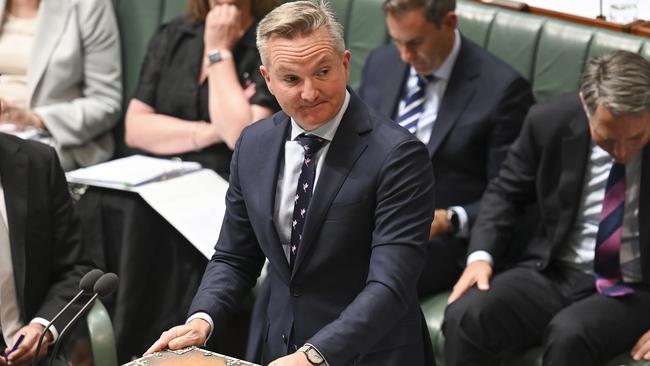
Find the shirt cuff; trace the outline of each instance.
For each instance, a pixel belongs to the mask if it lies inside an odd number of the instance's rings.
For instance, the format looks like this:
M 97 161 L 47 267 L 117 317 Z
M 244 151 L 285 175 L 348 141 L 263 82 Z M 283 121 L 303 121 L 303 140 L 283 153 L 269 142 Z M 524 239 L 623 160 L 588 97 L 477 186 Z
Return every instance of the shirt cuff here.
M 323 360 L 322 366 L 329 366 L 329 364 L 322 353 L 319 351 L 317 347 L 310 343 L 305 343 L 305 346 L 309 346 L 313 347 L 313 349 L 317 351 L 320 356 Z
M 472 252 L 467 258 L 466 264 L 468 265 L 474 262 L 481 260 L 488 262 L 492 267 L 493 265 L 493 257 L 487 251 L 479 250 L 478 251 Z
M 210 327 L 210 331 L 208 335 L 204 344 L 204 347 L 207 342 L 207 341 L 211 336 L 213 332 L 214 326 L 213 320 L 212 319 L 210 315 L 204 312 L 198 312 L 193 314 L 187 319 L 186 324 L 195 319 L 201 319 L 209 323 Z
M 461 206 L 452 206 L 447 209 L 455 212 L 459 220 L 459 229 L 455 236 L 461 238 L 469 238 L 469 231 L 468 216 L 466 210 Z
M 52 340 L 49 344 L 54 344 L 58 338 L 59 334 L 55 326 L 54 325 L 50 326 L 49 331 L 50 332 L 52 336 Z M 43 325 L 45 327 L 47 327 L 50 323 L 49 321 L 43 318 L 37 317 L 36 317 L 29 323 L 35 323 Z

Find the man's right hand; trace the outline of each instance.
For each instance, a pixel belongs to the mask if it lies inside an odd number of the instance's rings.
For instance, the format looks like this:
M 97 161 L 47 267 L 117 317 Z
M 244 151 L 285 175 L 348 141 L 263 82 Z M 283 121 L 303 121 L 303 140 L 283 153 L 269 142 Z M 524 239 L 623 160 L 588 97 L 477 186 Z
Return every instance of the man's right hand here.
M 481 260 L 477 260 L 477 261 L 470 263 L 465 269 L 460 278 L 454 286 L 453 290 L 448 299 L 448 304 L 451 304 L 464 294 L 469 289 L 476 284 L 479 290 L 485 291 L 489 289 L 489 284 L 493 271 L 491 266 L 488 262 Z
M 192 346 L 203 346 L 205 343 L 210 332 L 210 324 L 204 320 L 200 319 L 194 319 L 186 324 L 174 327 L 167 331 L 162 333 L 160 337 L 144 354 L 145 356 L 162 350 L 168 348 L 174 350 L 180 349 Z

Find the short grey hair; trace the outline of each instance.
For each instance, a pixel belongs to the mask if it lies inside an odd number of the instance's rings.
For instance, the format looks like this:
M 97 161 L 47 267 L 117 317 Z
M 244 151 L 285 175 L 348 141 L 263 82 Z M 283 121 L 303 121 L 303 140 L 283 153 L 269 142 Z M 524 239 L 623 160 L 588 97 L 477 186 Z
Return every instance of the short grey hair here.
M 588 61 L 582 76 L 580 90 L 589 114 L 593 115 L 600 104 L 605 107 L 615 116 L 632 115 L 650 111 L 650 63 L 639 54 L 620 50 L 594 57 Z
M 425 18 L 430 22 L 434 24 L 439 28 L 442 24 L 443 20 L 448 13 L 454 11 L 456 7 L 456 0 L 385 0 L 384 7 L 385 12 L 389 13 L 400 16 L 399 15 L 412 10 L 420 9 L 424 9 Z
M 321 0 L 317 1 L 302 1 L 288 2 L 276 8 L 264 17 L 257 27 L 257 45 L 263 65 L 268 65 L 268 57 L 267 42 L 274 35 L 287 39 L 292 39 L 297 36 L 307 36 L 322 28 L 327 29 L 331 37 L 332 47 L 343 55 L 345 49 L 344 33 L 342 25 L 337 21 L 332 10 L 327 2 Z

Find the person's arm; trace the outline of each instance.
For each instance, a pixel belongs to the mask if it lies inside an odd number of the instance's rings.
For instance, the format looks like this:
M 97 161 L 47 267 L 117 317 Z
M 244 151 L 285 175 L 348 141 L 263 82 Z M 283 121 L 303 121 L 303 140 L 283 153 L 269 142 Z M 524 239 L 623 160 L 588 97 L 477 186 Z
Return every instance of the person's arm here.
M 199 150 L 222 141 L 217 131 L 212 123 L 201 121 L 189 121 L 174 117 L 157 113 L 153 107 L 133 97 L 130 103 L 125 118 L 125 140 L 128 145 L 154 154 L 167 155 Z
M 188 312 L 190 316 L 199 313 L 206 313 L 211 323 L 204 317 L 192 319 L 185 324 L 171 329 L 163 334 L 158 341 L 147 350 L 148 354 L 168 347 L 176 349 L 191 345 L 200 346 L 204 344 L 209 334 L 220 331 L 219 327 L 234 313 L 249 290 L 254 286 L 264 264 L 265 258 L 251 224 L 239 182 L 239 147 L 246 142 L 245 129 L 237 143 L 231 161 L 230 178 L 226 198 L 226 209 L 219 238 L 215 248 L 215 252 L 208 264 L 199 287 Z
M 117 122 L 121 109 L 122 96 L 121 69 L 121 57 L 118 28 L 111 2 L 107 0 L 80 1 L 76 6 L 78 7 L 79 35 L 82 59 L 77 61 L 82 68 L 83 79 L 79 80 L 81 96 L 58 103 L 34 107 L 33 112 L 39 117 L 46 128 L 52 135 L 58 144 L 65 147 L 82 145 L 111 129 Z M 62 96 L 53 96 L 60 99 Z
M 235 62 L 232 56 L 232 51 L 244 32 L 242 28 L 240 11 L 234 5 L 220 5 L 214 7 L 207 15 L 205 24 L 204 43 L 205 56 L 204 68 L 208 78 L 209 90 L 209 108 L 210 118 L 222 140 L 232 149 L 243 128 L 256 121 L 270 116 L 273 111 L 269 108 L 250 103 L 250 97 L 246 95 L 245 89 L 240 85 L 237 74 Z M 224 58 L 220 61 L 212 64 L 207 63 L 208 53 L 219 50 Z

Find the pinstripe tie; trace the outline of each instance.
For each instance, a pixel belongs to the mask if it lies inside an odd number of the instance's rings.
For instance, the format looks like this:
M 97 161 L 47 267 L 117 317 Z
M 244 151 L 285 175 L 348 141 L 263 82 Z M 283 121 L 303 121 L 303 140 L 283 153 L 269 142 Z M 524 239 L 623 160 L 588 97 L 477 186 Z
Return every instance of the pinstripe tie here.
M 635 292 L 629 287 L 623 282 L 620 266 L 620 251 L 623 225 L 625 198 L 625 165 L 613 162 L 607 182 L 596 241 L 594 268 L 597 289 L 601 294 L 612 297 L 622 296 Z
M 427 75 L 425 76 L 418 76 L 416 86 L 404 99 L 404 107 L 400 112 L 397 119 L 399 125 L 407 129 L 412 133 L 415 133 L 417 129 L 417 124 L 424 110 L 424 104 L 426 97 L 426 89 L 427 83 L 434 81 L 437 78 L 433 75 Z

